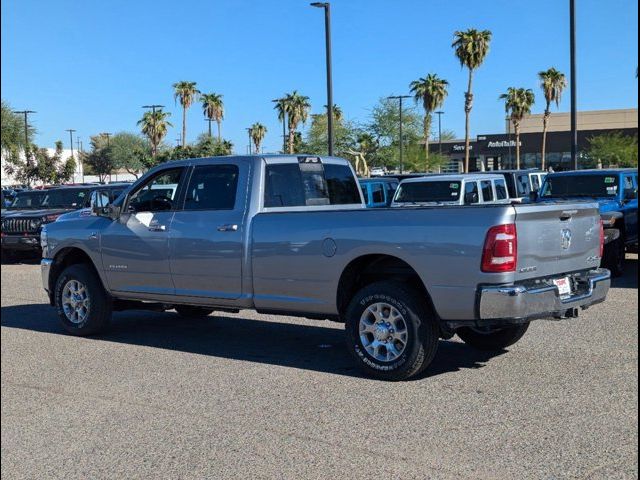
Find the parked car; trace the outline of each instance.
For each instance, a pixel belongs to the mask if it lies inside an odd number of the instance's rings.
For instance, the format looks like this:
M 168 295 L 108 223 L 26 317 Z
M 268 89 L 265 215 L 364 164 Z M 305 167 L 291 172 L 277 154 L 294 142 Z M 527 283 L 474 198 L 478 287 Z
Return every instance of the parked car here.
M 63 214 L 91 206 L 91 196 L 95 191 L 96 195 L 105 196 L 111 200 L 115 199 L 129 185 L 113 184 L 106 185 L 62 187 L 47 189 L 26 191 L 18 193 L 11 206 L 6 211 L 0 224 L 2 255 L 12 254 L 18 251 L 40 253 L 40 232 L 43 225 L 55 221 Z
M 603 266 L 611 270 L 614 276 L 622 275 L 624 270 L 625 254 L 626 248 L 637 251 L 638 245 L 638 169 L 596 169 L 586 170 L 561 172 L 548 174 L 538 197 L 538 202 L 587 200 L 597 202 L 605 229 L 605 247 L 603 261 Z
M 387 169 L 384 167 L 372 167 L 370 171 L 370 175 L 373 177 L 379 176 L 383 176 L 387 174 Z
M 105 211 L 96 207 L 93 220 L 77 219 L 43 226 L 42 282 L 65 330 L 74 335 L 90 335 L 106 329 L 113 309 L 175 309 L 181 316 L 203 317 L 215 310 L 232 311 L 243 309 L 346 322 L 347 346 L 363 371 L 380 379 L 399 380 L 414 376 L 428 366 L 436 353 L 439 338 L 450 338 L 456 333 L 471 347 L 500 350 L 520 340 L 532 319 L 576 316 L 579 310 L 604 300 L 609 288 L 609 271 L 598 268 L 602 238 L 597 205 L 580 203 L 452 206 L 443 208 L 365 209 L 354 170 L 346 159 L 278 155 L 191 159 L 161 164 L 147 173 Z M 171 196 L 152 193 L 155 185 L 177 184 Z M 571 216 L 569 228 L 563 217 Z
M 481 175 L 502 175 L 506 182 L 509 198 L 514 201 L 523 201 L 529 199 L 531 193 L 537 191 L 540 187 L 546 173 L 540 170 L 534 169 L 526 170 L 494 170 L 482 172 L 474 172 Z
M 399 183 L 398 179 L 386 177 L 375 177 L 377 178 L 361 179 L 359 180 L 365 203 L 368 208 L 378 208 L 389 207 Z
M 453 174 L 455 175 L 441 175 L 408 179 L 401 181 L 390 207 L 401 207 L 427 205 L 461 205 L 510 203 L 507 192 L 505 179 L 500 175 Z

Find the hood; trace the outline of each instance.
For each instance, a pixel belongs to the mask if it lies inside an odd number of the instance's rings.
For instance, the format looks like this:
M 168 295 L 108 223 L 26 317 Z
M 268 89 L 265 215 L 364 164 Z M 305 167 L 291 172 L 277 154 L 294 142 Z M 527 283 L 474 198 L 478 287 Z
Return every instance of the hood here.
M 81 209 L 72 211 L 65 213 L 58 217 L 57 222 L 59 222 L 79 219 L 81 218 L 92 217 L 92 209 L 88 208 Z

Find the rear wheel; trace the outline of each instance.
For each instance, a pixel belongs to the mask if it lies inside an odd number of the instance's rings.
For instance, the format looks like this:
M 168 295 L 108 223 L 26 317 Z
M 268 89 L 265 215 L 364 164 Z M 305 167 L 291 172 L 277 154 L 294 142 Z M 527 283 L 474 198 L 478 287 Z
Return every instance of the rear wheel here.
M 55 305 L 63 328 L 72 335 L 83 336 L 99 333 L 107 327 L 111 317 L 112 307 L 111 302 L 94 270 L 90 266 L 83 264 L 76 264 L 68 267 L 63 271 L 56 282 L 55 291 Z
M 622 276 L 624 272 L 625 252 L 625 245 L 622 238 L 618 238 L 605 246 L 604 257 L 602 263 L 604 267 L 610 270 L 613 277 L 617 277 Z
M 181 316 L 187 318 L 201 318 L 206 317 L 211 314 L 215 310 L 209 308 L 203 307 L 183 305 L 179 305 L 174 307 L 177 313 Z
M 461 328 L 456 331 L 457 335 L 468 345 L 480 350 L 502 350 L 518 342 L 524 335 L 529 327 L 529 322 L 524 324 L 505 327 L 503 328 L 481 328 L 465 327 Z
M 407 379 L 418 374 L 430 364 L 436 353 L 439 339 L 438 326 L 435 318 L 429 311 L 419 292 L 400 283 L 386 282 L 378 282 L 363 288 L 355 295 L 346 312 L 346 336 L 348 349 L 356 359 L 360 368 L 367 374 L 376 378 L 395 381 Z

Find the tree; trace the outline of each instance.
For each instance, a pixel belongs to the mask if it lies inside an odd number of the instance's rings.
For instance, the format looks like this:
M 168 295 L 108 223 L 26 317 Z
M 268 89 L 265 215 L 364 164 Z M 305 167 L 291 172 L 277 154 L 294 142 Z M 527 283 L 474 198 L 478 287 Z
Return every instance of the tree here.
M 480 31 L 475 29 L 469 29 L 465 31 L 456 31 L 454 34 L 455 38 L 452 46 L 455 50 L 455 54 L 462 66 L 468 68 L 468 85 L 465 94 L 465 172 L 469 172 L 470 138 L 470 114 L 473 104 L 472 84 L 474 71 L 481 66 L 488 52 L 492 34 L 489 30 Z
M 429 165 L 429 137 L 431 129 L 432 117 L 432 113 L 442 106 L 448 93 L 447 89 L 448 81 L 440 78 L 435 74 L 429 74 L 426 76 L 410 83 L 410 89 L 413 94 L 416 102 L 422 102 L 425 113 L 424 121 L 425 165 Z
M 183 109 L 182 126 L 182 147 L 186 146 L 186 112 L 198 98 L 201 92 L 196 87 L 196 82 L 185 81 L 181 81 L 173 84 L 174 92 L 174 100 L 179 101 Z
M 91 151 L 82 153 L 83 164 L 86 168 L 87 173 L 94 174 L 98 176 L 101 182 L 104 182 L 109 175 L 116 169 L 111 149 L 110 141 L 109 144 L 104 135 L 95 135 L 90 138 Z
M 531 113 L 531 108 L 535 101 L 535 95 L 531 89 L 509 87 L 506 93 L 501 95 L 499 98 L 505 101 L 505 110 L 514 126 L 516 141 L 516 168 L 520 170 L 520 123 L 525 116 Z
M 214 93 L 202 94 L 201 99 L 204 115 L 209 121 L 209 128 L 208 132 L 210 137 L 212 135 L 211 128 L 211 121 L 215 121 L 217 124 L 218 141 L 221 142 L 221 122 L 224 118 L 224 104 L 222 99 L 222 95 Z
M 34 167 L 33 162 L 29 161 L 25 158 L 21 158 L 21 152 L 28 150 L 32 151 L 35 149 L 29 144 L 25 150 L 24 118 L 14 112 L 9 104 L 3 99 L 1 105 L 1 150 L 3 159 L 5 160 L 4 169 L 7 174 L 12 176 L 17 180 L 23 183 L 29 183 L 34 172 Z M 33 128 L 29 128 L 28 135 L 30 137 L 36 132 Z
M 251 126 L 249 130 L 249 134 L 255 146 L 255 152 L 260 154 L 261 146 L 262 142 L 267 132 L 267 127 L 258 122 L 256 122 Z
M 125 132 L 121 132 L 111 137 L 109 144 L 114 169 L 119 170 L 123 169 L 137 178 L 140 173 L 154 166 L 155 162 L 155 157 L 149 155 L 149 142 L 143 138 L 132 133 Z
M 638 139 L 637 135 L 632 136 L 624 134 L 620 132 L 612 132 L 595 136 L 588 139 L 589 145 L 586 152 L 586 166 L 607 168 L 616 167 L 638 167 Z
M 308 117 L 311 106 L 309 101 L 309 97 L 301 95 L 295 90 L 293 92 L 285 95 L 282 102 L 283 106 L 282 107 L 276 106 L 277 109 L 282 108 L 287 117 L 288 127 L 288 150 L 290 154 L 295 152 L 296 131 L 300 123 L 305 123 Z M 279 118 L 281 119 L 280 114 L 279 110 Z
M 567 81 L 565 75 L 554 68 L 547 69 L 549 70 L 539 72 L 538 75 L 546 103 L 543 120 L 543 137 L 542 144 L 541 167 L 544 171 L 545 167 L 546 145 L 546 139 L 549 119 L 551 114 L 550 107 L 553 101 L 558 108 L 563 91 L 567 86 Z
M 63 145 L 61 141 L 55 142 L 55 150 L 52 156 L 49 153 L 47 148 L 40 148 L 34 149 L 34 153 L 35 163 L 33 173 L 31 178 L 44 184 L 54 184 L 65 183 L 72 179 L 75 172 L 76 163 L 73 157 L 69 157 L 65 162 L 62 158 L 63 152 Z
M 155 111 L 156 112 L 150 111 L 145 112 L 141 120 L 137 121 L 137 125 L 141 126 L 141 131 L 148 139 L 151 146 L 151 152 L 153 157 L 156 157 L 160 145 L 168 133 L 168 128 L 173 126 L 167 119 L 171 114 L 160 109 Z
M 306 134 L 305 142 L 306 146 L 305 152 L 320 155 L 328 155 L 328 121 L 326 113 L 324 114 L 312 114 L 310 126 Z M 336 155 L 343 155 L 354 148 L 358 131 L 354 124 L 334 115 L 333 131 L 334 135 L 334 147 Z

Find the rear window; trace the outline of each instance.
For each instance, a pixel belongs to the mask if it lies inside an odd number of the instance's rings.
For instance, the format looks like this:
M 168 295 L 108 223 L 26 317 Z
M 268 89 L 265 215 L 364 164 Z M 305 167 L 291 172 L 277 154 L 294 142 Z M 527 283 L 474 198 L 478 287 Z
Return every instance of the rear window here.
M 384 203 L 385 201 L 383 186 L 384 185 L 377 183 L 379 184 L 372 184 L 371 186 L 372 198 L 372 202 L 375 203 Z
M 547 176 L 540 196 L 545 198 L 562 197 L 613 197 L 617 196 L 619 185 L 619 175 L 611 175 L 603 174 L 601 175 L 561 175 L 557 176 L 549 175 Z
M 440 202 L 446 202 L 457 201 L 460 197 L 460 191 L 461 183 L 458 181 L 431 181 L 427 182 L 413 182 L 401 183 L 398 188 L 394 201 L 398 203 L 417 203 Z
M 266 170 L 264 207 L 285 207 L 352 204 L 362 204 L 358 185 L 349 166 L 329 164 L 325 165 L 318 161 L 313 162 L 305 162 L 267 165 Z
M 518 174 L 516 177 L 516 184 L 517 192 L 520 197 L 529 195 L 531 190 L 530 183 L 529 174 Z

